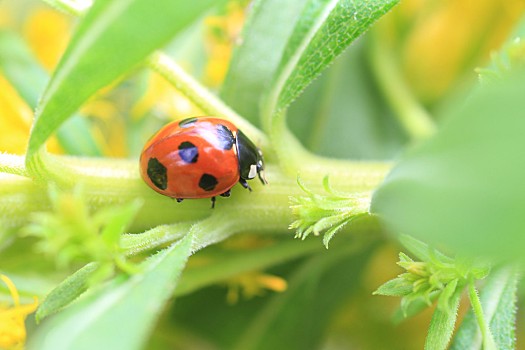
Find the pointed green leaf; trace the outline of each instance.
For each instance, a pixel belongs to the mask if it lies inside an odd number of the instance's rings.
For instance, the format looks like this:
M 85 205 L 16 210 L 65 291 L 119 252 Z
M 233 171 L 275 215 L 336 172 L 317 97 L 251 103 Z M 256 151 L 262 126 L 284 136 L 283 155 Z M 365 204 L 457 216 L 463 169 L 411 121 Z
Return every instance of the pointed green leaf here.
M 102 211 L 97 214 L 97 218 L 101 215 L 109 215 L 105 218 L 107 224 L 101 233 L 102 237 L 107 244 L 118 244 L 121 236 L 125 230 L 132 222 L 142 205 L 143 204 L 141 200 L 137 199 L 133 201 L 121 206 L 111 208 L 107 211 Z
M 430 244 L 444 244 L 458 252 L 471 256 L 492 255 L 507 260 L 511 258 L 523 258 L 525 222 L 523 215 L 525 208 L 525 187 L 522 182 L 525 177 L 525 158 L 522 151 L 525 147 L 523 112 L 525 108 L 525 71 L 516 71 L 512 76 L 500 81 L 485 84 L 470 96 L 464 105 L 452 109 L 441 129 L 432 139 L 407 153 L 391 172 L 373 196 L 372 212 L 376 213 L 396 232 L 402 232 L 416 237 Z
M 442 262 L 453 262 L 454 260 L 446 256 L 440 252 L 430 248 L 427 244 L 408 235 L 402 234 L 399 238 L 400 243 L 412 254 L 416 257 L 421 261 L 426 262 L 433 261 L 437 259 Z
M 100 289 L 84 297 L 68 309 L 43 323 L 29 344 L 29 349 L 75 349 L 79 350 L 86 349 L 138 349 L 142 348 L 164 305 L 171 296 L 175 288 L 177 281 L 191 251 L 193 236 L 188 234 L 185 238 L 159 253 L 147 262 L 144 273 L 128 277 L 121 275 Z
M 258 121 L 261 98 L 276 70 L 290 35 L 305 3 L 304 0 L 259 0 L 254 2 L 243 29 L 239 46 L 235 48 L 221 92 L 221 97 L 234 109 L 245 118 L 255 123 Z
M 398 277 L 389 281 L 388 281 L 382 285 L 375 291 L 373 293 L 374 295 L 393 296 L 405 296 L 413 292 L 413 288 L 412 284 L 405 279 L 400 277 Z
M 276 112 L 285 108 L 351 43 L 363 33 L 378 19 L 394 6 L 399 0 L 367 0 L 363 1 L 341 0 L 308 0 L 290 38 L 274 79 L 268 90 L 267 112 L 265 117 L 270 117 Z
M 450 310 L 444 311 L 440 308 L 436 308 L 432 317 L 425 343 L 425 350 L 445 350 L 451 338 L 457 317 L 457 313 L 461 295 L 461 290 L 457 290 L 455 294 L 449 299 Z
M 39 104 L 27 152 L 27 162 L 31 161 L 32 157 L 54 131 L 91 96 L 100 89 L 134 68 L 154 50 L 165 44 L 175 35 L 200 16 L 212 5 L 223 3 L 224 1 L 201 0 L 196 2 L 164 0 L 151 1 L 147 0 L 107 0 L 95 2 L 86 16 L 82 19 Z
M 438 299 L 438 303 L 437 307 L 441 309 L 441 311 L 450 313 L 454 312 L 452 302 L 454 302 L 453 297 L 456 292 L 456 291 L 458 284 L 458 279 L 454 279 L 446 285 L 446 286 L 442 291 Z
M 37 322 L 39 322 L 48 316 L 60 310 L 64 307 L 68 305 L 87 290 L 87 282 L 99 265 L 96 263 L 89 263 L 77 271 L 66 279 L 51 291 L 44 300 L 37 310 L 35 318 Z

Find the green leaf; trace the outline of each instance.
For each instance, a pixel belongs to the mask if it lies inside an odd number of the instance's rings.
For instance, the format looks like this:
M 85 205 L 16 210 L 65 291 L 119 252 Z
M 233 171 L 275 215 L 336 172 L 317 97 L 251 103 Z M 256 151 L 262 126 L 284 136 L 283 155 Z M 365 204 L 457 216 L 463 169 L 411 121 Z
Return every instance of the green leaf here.
M 402 234 L 399 238 L 400 243 L 411 253 L 421 261 L 427 262 L 434 261 L 437 259 L 442 262 L 454 263 L 454 260 L 446 256 L 440 252 L 434 249 L 430 248 L 427 244 L 412 237 L 408 235 Z
M 97 219 L 102 219 L 102 222 L 106 222 L 103 231 L 100 233 L 107 245 L 118 245 L 121 236 L 134 219 L 143 203 L 141 200 L 137 199 L 122 206 L 110 208 L 111 209 L 105 211 L 103 210 L 97 214 Z
M 259 0 L 254 2 L 243 29 L 241 36 L 241 44 L 235 48 L 225 80 L 221 90 L 221 97 L 234 109 L 244 117 L 252 122 L 258 121 L 261 98 L 276 70 L 289 37 L 305 3 L 304 0 Z
M 492 272 L 489 276 L 481 292 L 481 301 L 486 320 L 489 323 L 491 332 L 499 350 L 511 350 L 515 349 L 516 343 L 515 331 L 516 323 L 516 312 L 518 276 L 516 272 L 513 268 L 502 268 Z M 481 333 L 474 313 L 470 310 L 464 318 L 451 346 L 449 350 L 477 350 L 482 349 L 482 344 Z
M 39 330 L 30 341 L 28 349 L 138 349 L 142 348 L 163 307 L 174 291 L 177 281 L 191 251 L 193 236 L 190 234 L 177 243 L 162 251 L 146 262 L 145 272 L 127 278 L 122 275 L 116 278 L 100 289 L 84 297 L 68 309 L 42 324 Z
M 449 301 L 450 310 L 442 310 L 440 307 L 436 308 L 432 317 L 425 343 L 425 350 L 445 350 L 451 338 L 454 328 L 457 316 L 457 312 L 459 305 L 462 290 L 458 289 L 454 294 Z
M 389 281 L 388 281 L 382 285 L 375 291 L 373 293 L 374 295 L 393 296 L 405 296 L 413 292 L 413 287 L 412 283 L 401 277 L 398 277 Z
M 108 0 L 106 1 L 96 1 L 86 16 L 82 19 L 39 104 L 27 152 L 27 161 L 30 162 L 32 157 L 54 131 L 94 93 L 131 70 L 154 50 L 165 44 L 175 35 L 200 16 L 212 5 L 223 3 L 225 0 L 216 1 L 204 0 L 196 2 L 163 0 L 153 2 L 146 0 Z
M 35 317 L 37 322 L 39 322 L 48 316 L 57 312 L 68 305 L 86 291 L 88 286 L 87 282 L 99 266 L 97 263 L 89 263 L 77 271 L 62 282 L 49 293 L 37 310 Z
M 455 312 L 453 303 L 454 302 L 453 298 L 455 293 L 462 290 L 462 287 L 458 288 L 458 279 L 454 279 L 448 283 L 441 293 L 438 299 L 438 303 L 437 307 L 442 311 L 450 313 Z
M 399 0 L 370 0 L 357 2 L 350 0 L 308 0 L 290 38 L 276 73 L 268 91 L 268 98 L 265 117 L 270 118 L 274 113 L 286 108 L 343 50 L 369 28 L 371 24 L 377 20 L 396 4 Z
M 525 110 L 525 71 L 516 71 L 512 76 L 500 81 L 485 84 L 473 93 L 462 107 L 457 106 L 449 112 L 446 121 L 434 138 L 407 153 L 390 173 L 373 197 L 372 210 L 395 232 L 402 232 L 416 237 L 430 244 L 446 245 L 454 250 L 471 256 L 490 255 L 503 259 L 523 258 L 525 222 L 523 215 L 525 208 L 525 187 L 522 182 L 525 177 L 525 159 L 522 151 L 525 147 L 523 110 Z

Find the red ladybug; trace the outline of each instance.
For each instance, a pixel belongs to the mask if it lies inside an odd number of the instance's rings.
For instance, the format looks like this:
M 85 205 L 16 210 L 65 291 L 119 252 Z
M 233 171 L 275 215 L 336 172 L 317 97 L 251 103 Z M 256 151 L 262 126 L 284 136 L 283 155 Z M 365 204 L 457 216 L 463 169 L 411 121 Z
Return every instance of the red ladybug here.
M 211 198 L 213 209 L 215 201 L 215 196 L 229 197 L 231 188 L 238 182 L 245 188 L 251 191 L 250 185 L 246 182 L 258 176 L 263 185 L 267 183 L 264 177 L 264 163 L 262 153 L 237 127 L 228 121 L 212 117 L 194 117 L 168 124 L 155 134 L 145 145 L 140 157 L 140 170 L 142 178 L 153 189 L 159 193 L 172 198 L 176 198 L 180 203 L 183 199 L 204 198 Z

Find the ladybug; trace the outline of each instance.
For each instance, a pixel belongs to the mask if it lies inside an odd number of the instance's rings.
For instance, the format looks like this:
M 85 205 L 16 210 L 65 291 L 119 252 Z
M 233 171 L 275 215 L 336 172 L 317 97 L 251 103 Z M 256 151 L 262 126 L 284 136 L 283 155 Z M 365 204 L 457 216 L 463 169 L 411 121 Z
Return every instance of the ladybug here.
M 238 182 L 245 188 L 251 191 L 250 185 L 246 182 L 258 176 L 262 184 L 267 184 L 264 174 L 264 162 L 262 153 L 245 134 L 229 121 L 213 117 L 194 117 L 169 123 L 157 132 L 145 145 L 140 158 L 140 170 L 143 180 L 153 189 L 163 195 L 177 199 L 178 203 L 184 199 L 211 198 L 213 209 L 216 196 L 229 197 L 231 188 Z

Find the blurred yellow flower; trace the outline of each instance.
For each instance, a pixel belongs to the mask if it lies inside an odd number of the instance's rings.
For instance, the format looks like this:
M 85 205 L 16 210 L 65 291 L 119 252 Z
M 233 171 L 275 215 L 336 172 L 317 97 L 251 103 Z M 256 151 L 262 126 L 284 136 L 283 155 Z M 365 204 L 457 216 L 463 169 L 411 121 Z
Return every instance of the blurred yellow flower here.
M 26 148 L 32 120 L 32 110 L 22 99 L 4 76 L 0 75 L 0 112 L 0 124 L 3 130 L 0 140 L 0 151 L 15 154 L 23 154 Z
M 60 58 L 68 43 L 70 30 L 70 23 L 67 17 L 54 9 L 48 8 L 38 8 L 28 16 L 24 28 L 24 33 L 28 43 L 43 66 L 50 71 L 52 70 Z
M 277 292 L 284 292 L 287 288 L 287 282 L 282 278 L 277 276 L 266 274 L 256 271 L 252 272 L 244 273 L 228 279 L 226 283 L 228 287 L 227 300 L 231 305 L 238 302 L 240 294 L 242 293 L 243 297 L 247 299 L 263 295 L 266 289 Z
M 5 152 L 13 154 L 24 154 L 28 142 L 33 115 L 33 111 L 31 109 L 20 96 L 15 89 L 4 76 L 0 74 L 0 125 L 2 125 L 2 134 L 0 138 L 0 152 Z M 60 149 L 54 137 L 49 143 L 49 149 L 55 153 L 60 153 Z
M 397 41 L 394 45 L 399 48 L 399 59 L 406 77 L 415 94 L 425 103 L 433 103 L 446 94 L 456 84 L 466 78 L 475 79 L 474 67 L 487 64 L 491 51 L 496 50 L 507 38 L 517 21 L 524 14 L 525 4 L 524 0 L 448 0 L 444 1 L 428 0 L 404 0 L 387 16 L 380 27 L 384 38 Z
M 31 313 L 35 311 L 38 305 L 37 299 L 35 296 L 33 304 L 20 305 L 20 301 L 18 293 L 14 284 L 7 276 L 0 274 L 0 280 L 2 280 L 7 287 L 13 300 L 13 305 L 11 306 L 0 305 L 0 349 L 22 349 L 26 339 L 25 318 Z
M 245 17 L 245 11 L 246 1 L 233 1 L 228 3 L 225 14 L 216 16 L 210 16 L 205 19 L 206 33 L 206 47 L 209 54 L 208 61 L 205 70 L 205 83 L 212 87 L 218 87 L 222 82 L 226 74 L 230 60 L 233 47 L 241 32 Z
M 155 72 L 151 72 L 148 76 L 147 90 L 143 96 L 136 102 L 132 109 L 132 116 L 134 120 L 140 119 L 149 112 L 162 117 L 169 121 L 186 117 L 189 115 L 201 115 L 202 111 L 195 106 L 183 95 L 179 92 L 164 78 Z

